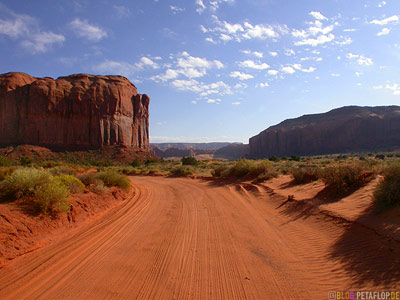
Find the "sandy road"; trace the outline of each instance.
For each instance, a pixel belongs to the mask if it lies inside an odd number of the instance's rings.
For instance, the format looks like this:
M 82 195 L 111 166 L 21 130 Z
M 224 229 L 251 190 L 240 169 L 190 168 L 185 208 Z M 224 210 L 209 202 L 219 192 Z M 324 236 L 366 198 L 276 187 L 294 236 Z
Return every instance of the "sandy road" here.
M 223 185 L 197 180 L 154 177 L 134 177 L 135 196 L 91 223 L 73 232 L 68 237 L 17 259 L 0 270 L 0 299 L 72 299 L 175 299 L 179 300 L 234 299 L 328 299 L 328 291 L 351 289 L 400 289 L 399 249 L 367 229 L 318 216 L 299 216 L 282 207 L 276 201 L 271 199 L 268 190 L 260 188 L 247 189 L 233 185 Z M 373 250 L 377 243 L 381 244 L 377 252 Z

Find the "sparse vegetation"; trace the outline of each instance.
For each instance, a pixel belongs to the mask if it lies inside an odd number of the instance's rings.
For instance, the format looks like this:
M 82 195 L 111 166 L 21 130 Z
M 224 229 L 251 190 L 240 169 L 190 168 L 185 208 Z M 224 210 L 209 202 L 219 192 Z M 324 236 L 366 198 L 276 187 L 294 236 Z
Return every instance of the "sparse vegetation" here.
M 253 179 L 266 180 L 277 176 L 277 173 L 272 163 L 266 160 L 254 161 L 245 159 L 237 161 L 232 165 L 222 165 L 215 168 L 212 173 L 214 177 L 221 177 L 239 179 Z
M 0 166 L 9 166 L 13 165 L 12 161 L 3 156 L 0 156 Z
M 192 175 L 195 173 L 193 167 L 189 166 L 178 166 L 180 167 L 174 168 L 171 172 L 172 174 L 176 176 L 180 176 L 184 177 Z
M 66 186 L 71 194 L 80 193 L 82 193 L 84 190 L 85 186 L 79 179 L 74 176 L 70 175 L 64 175 L 66 174 L 55 177 L 56 179 Z
M 319 178 L 320 169 L 314 166 L 304 166 L 306 167 L 302 167 L 292 168 L 291 173 L 294 179 L 294 183 L 297 184 L 304 184 L 312 182 L 318 180 Z
M 26 168 L 16 170 L 4 179 L 0 184 L 0 192 L 3 200 L 14 200 L 24 198 L 38 208 L 41 212 L 48 213 L 66 212 L 69 208 L 69 204 L 67 201 L 69 194 L 68 188 L 62 182 L 45 170 L 42 169 Z
M 124 189 L 129 189 L 130 185 L 130 183 L 129 178 L 125 175 L 120 173 L 115 170 L 110 169 L 106 169 L 95 174 L 95 179 L 97 179 L 101 180 L 104 184 L 104 185 L 109 187 L 111 186 L 115 186 Z
M 374 194 L 375 202 L 377 210 L 380 212 L 396 206 L 400 205 L 400 163 L 398 162 L 388 167 L 384 172 L 384 178 L 378 185 Z
M 349 192 L 362 186 L 374 178 L 373 172 L 369 171 L 364 167 L 360 164 L 352 164 L 350 165 L 345 165 L 333 166 L 322 169 L 319 173 L 322 180 L 331 191 L 336 194 L 339 195 L 345 194 Z

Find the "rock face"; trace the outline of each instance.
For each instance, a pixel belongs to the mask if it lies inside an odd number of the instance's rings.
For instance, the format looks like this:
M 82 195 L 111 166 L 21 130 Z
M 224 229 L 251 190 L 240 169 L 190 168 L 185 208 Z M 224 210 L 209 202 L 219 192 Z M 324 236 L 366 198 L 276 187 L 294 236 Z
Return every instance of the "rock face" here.
M 61 77 L 56 80 L 49 78 L 35 78 L 23 73 L 7 73 L 0 76 L 0 145 L 28 144 L 45 146 L 51 149 L 69 150 L 88 149 L 94 149 L 110 145 L 118 145 L 149 150 L 149 104 L 150 100 L 148 96 L 138 94 L 135 86 L 127 79 L 121 76 L 97 76 L 82 74 Z
M 300 155 L 310 155 L 365 151 L 388 150 L 400 148 L 400 106 L 363 107 L 349 106 L 330 111 L 322 114 L 305 115 L 298 118 L 286 120 L 279 124 L 268 128 L 249 140 L 250 152 L 250 157 L 257 158 L 274 156 L 287 156 L 295 154 Z

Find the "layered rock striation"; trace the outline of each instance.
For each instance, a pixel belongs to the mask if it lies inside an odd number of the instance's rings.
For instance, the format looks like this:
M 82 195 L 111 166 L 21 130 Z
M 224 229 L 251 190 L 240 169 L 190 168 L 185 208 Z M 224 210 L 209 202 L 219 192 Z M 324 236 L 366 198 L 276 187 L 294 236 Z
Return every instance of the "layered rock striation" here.
M 321 114 L 305 115 L 298 118 L 286 120 L 279 124 L 268 128 L 249 140 L 249 153 L 250 157 L 257 158 L 275 156 L 286 156 L 295 154 L 300 155 L 310 155 L 365 151 L 392 150 L 400 147 L 400 106 L 394 106 L 364 107 L 353 106 L 349 106 L 332 110 L 326 113 Z
M 45 146 L 51 149 L 69 150 L 92 149 L 100 148 L 104 146 L 117 145 L 149 150 L 149 104 L 150 100 L 148 96 L 138 94 L 135 86 L 127 78 L 120 76 L 96 76 L 84 74 L 71 75 L 66 77 L 61 77 L 55 80 L 49 77 L 41 78 L 35 78 L 23 73 L 8 73 L 0 75 L 0 145 L 7 145 L 28 144 Z

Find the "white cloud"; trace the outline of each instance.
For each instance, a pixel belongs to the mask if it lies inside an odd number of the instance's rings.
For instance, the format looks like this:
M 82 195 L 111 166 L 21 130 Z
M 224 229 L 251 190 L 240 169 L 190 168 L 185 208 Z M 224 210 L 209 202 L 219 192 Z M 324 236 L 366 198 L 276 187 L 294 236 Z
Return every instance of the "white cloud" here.
M 205 40 L 208 42 L 215 44 L 216 44 L 216 40 L 215 42 L 212 37 L 207 37 Z
M 355 72 L 355 75 L 358 77 L 362 76 L 364 74 L 361 72 Z
M 286 56 L 291 56 L 296 54 L 296 52 L 292 49 L 286 49 L 284 53 Z
M 137 66 L 135 64 L 131 64 L 126 62 L 121 62 L 110 60 L 105 60 L 105 61 L 93 67 L 93 69 L 97 72 L 104 74 L 115 74 L 122 75 L 127 77 L 131 75 L 137 70 Z
M 379 36 L 388 35 L 391 31 L 391 29 L 389 28 L 384 28 L 376 35 Z
M 63 35 L 52 33 L 54 32 L 40 32 L 32 35 L 31 36 L 29 40 L 22 41 L 22 46 L 28 50 L 33 52 L 34 53 L 43 53 L 47 51 L 53 44 L 61 44 L 65 41 L 65 37 Z
M 381 26 L 384 26 L 390 23 L 395 23 L 395 24 L 399 23 L 400 19 L 398 15 L 393 15 L 393 16 L 380 20 L 373 20 L 369 23 L 379 25 Z
M 258 51 L 242 50 L 243 53 L 248 55 L 252 55 L 258 58 L 262 58 L 263 57 L 263 53 Z
M 246 80 L 254 78 L 255 77 L 249 74 L 244 73 L 237 71 L 235 71 L 230 73 L 230 77 L 239 79 L 240 80 Z
M 349 52 L 346 56 L 348 59 L 353 60 L 351 59 L 356 59 L 358 64 L 360 65 L 371 66 L 373 65 L 373 60 L 371 58 L 365 57 L 366 56 L 350 53 Z
M 202 0 L 196 0 L 196 5 L 197 3 L 198 7 L 196 10 L 199 14 L 202 14 L 206 8 L 206 7 L 203 2 Z
M 217 60 L 209 61 L 207 59 L 203 58 L 190 56 L 187 52 L 182 52 L 180 58 L 178 58 L 177 65 L 182 68 L 200 68 L 209 69 L 215 67 L 219 69 L 223 68 L 224 66 L 221 62 Z
M 290 66 L 285 66 L 287 67 L 283 67 L 282 66 L 281 71 L 288 74 L 292 74 L 295 73 L 295 69 Z
M 307 68 L 303 68 L 301 64 L 293 64 L 292 67 L 297 70 L 307 73 L 310 73 L 315 71 L 316 69 L 317 68 L 311 67 Z
M 157 69 L 159 68 L 158 64 L 151 60 L 150 58 L 146 57 L 142 57 L 138 63 L 136 64 L 138 68 L 151 67 L 149 68 Z
M 237 102 L 239 101 L 235 102 L 231 102 L 233 103 L 231 104 L 236 106 L 241 104 L 241 102 Z
M 1 14 L 7 17 L 4 19 L 0 19 L 0 35 L 5 35 L 14 40 L 20 40 L 20 45 L 32 54 L 43 53 L 51 49 L 53 45 L 60 45 L 65 41 L 65 37 L 61 34 L 58 34 L 51 31 L 44 31 L 40 28 L 38 20 L 28 15 L 18 14 L 9 9 L 0 3 Z
M 309 36 L 309 32 L 308 34 L 305 30 L 301 30 L 293 29 L 291 33 L 293 37 L 298 38 L 306 38 Z
M 178 7 L 176 6 L 170 5 L 170 8 L 173 13 L 173 14 L 177 14 L 177 13 L 185 11 L 185 8 Z
M 385 86 L 381 85 L 377 86 L 373 86 L 373 89 L 379 90 L 381 89 L 385 89 L 391 91 L 393 95 L 397 96 L 400 95 L 400 88 L 399 84 L 395 83 L 391 84 L 389 81 Z
M 288 30 L 286 26 L 273 25 L 263 24 L 258 24 L 254 25 L 248 22 L 238 23 L 230 23 L 226 21 L 220 21 L 217 16 L 213 15 L 213 18 L 216 25 L 214 28 L 208 28 L 206 33 L 211 33 L 215 35 L 215 37 L 225 42 L 228 41 L 233 41 L 240 42 L 244 40 L 257 39 L 265 40 L 266 39 L 272 39 L 274 40 L 280 37 L 281 34 L 286 34 Z
M 278 53 L 273 51 L 272 51 L 268 53 L 270 54 L 270 55 L 274 57 L 278 56 Z
M 327 20 L 329 19 L 319 12 L 313 11 L 308 14 L 312 15 L 315 19 L 320 20 Z
M 352 28 L 350 29 L 345 29 L 342 31 L 347 32 L 354 32 L 358 30 L 353 28 Z
M 120 19 L 122 19 L 130 16 L 131 12 L 129 8 L 121 5 L 113 5 L 114 14 L 115 18 Z
M 386 1 L 382 1 L 382 2 L 378 4 L 379 9 L 380 8 L 386 5 L 388 3 Z
M 177 78 L 179 76 L 179 72 L 175 70 L 171 69 L 167 69 L 164 74 L 162 74 L 151 77 L 151 79 L 157 81 L 159 80 L 164 82 L 169 80 Z
M 182 79 L 176 79 L 171 82 L 171 85 L 177 89 L 183 91 L 190 91 L 198 94 L 202 97 L 212 94 L 216 94 L 223 95 L 232 94 L 231 87 L 227 84 L 222 81 L 215 82 L 210 84 L 205 84 L 194 79 L 188 79 L 190 80 Z
M 340 77 L 341 75 L 337 73 L 332 73 L 331 76 L 334 77 Z
M 269 69 L 268 74 L 272 76 L 276 76 L 279 72 L 280 71 L 274 70 L 270 70 Z
M 262 63 L 258 64 L 255 62 L 251 60 L 248 60 L 244 61 L 239 63 L 239 64 L 241 67 L 255 69 L 260 70 L 264 70 L 269 68 L 270 66 L 266 63 Z
M 267 82 L 263 83 L 260 83 L 259 86 L 262 87 L 262 88 L 270 86 L 269 85 L 269 83 Z
M 77 18 L 72 21 L 69 25 L 76 35 L 83 38 L 86 38 L 91 41 L 95 42 L 99 41 L 104 38 L 107 37 L 107 33 L 101 28 L 97 26 L 89 24 L 87 20 L 81 20 Z
M 295 42 L 296 47 L 297 46 L 308 45 L 315 47 L 319 45 L 327 43 L 332 41 L 336 37 L 331 33 L 328 35 L 321 35 L 316 38 L 317 39 L 309 38 L 311 39 L 306 39 L 299 41 Z

